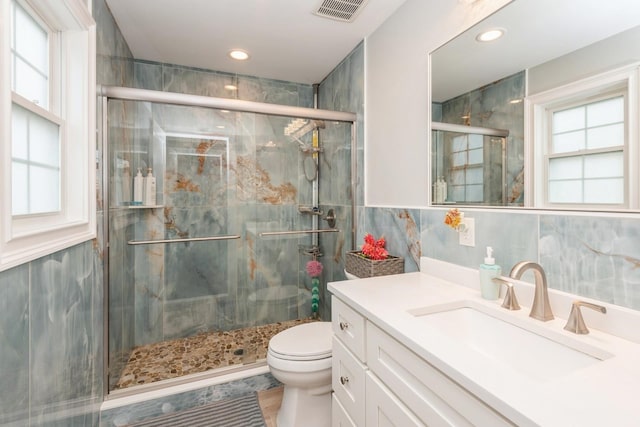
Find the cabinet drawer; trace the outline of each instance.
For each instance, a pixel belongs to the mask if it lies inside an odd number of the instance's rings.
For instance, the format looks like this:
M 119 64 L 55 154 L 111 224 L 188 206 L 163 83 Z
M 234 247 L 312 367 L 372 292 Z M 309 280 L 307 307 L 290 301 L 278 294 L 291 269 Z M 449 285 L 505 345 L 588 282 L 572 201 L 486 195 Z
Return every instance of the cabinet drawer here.
M 389 427 L 393 426 L 402 427 L 426 427 L 414 415 L 369 371 L 366 375 L 366 427 Z
M 367 323 L 367 354 L 368 366 L 382 381 L 390 389 L 427 425 L 448 426 L 513 426 L 508 420 L 411 351 L 374 325 Z
M 364 426 L 365 416 L 364 412 L 365 404 L 365 366 L 360 363 L 334 335 L 333 340 L 332 367 L 332 387 L 335 395 L 342 405 L 346 412 L 357 426 Z
M 346 411 L 334 393 L 332 396 L 332 427 L 358 427 L 351 419 L 348 415 Z
M 344 344 L 360 361 L 365 362 L 365 318 L 359 314 L 340 300 L 334 296 L 332 299 L 332 328 L 334 333 Z

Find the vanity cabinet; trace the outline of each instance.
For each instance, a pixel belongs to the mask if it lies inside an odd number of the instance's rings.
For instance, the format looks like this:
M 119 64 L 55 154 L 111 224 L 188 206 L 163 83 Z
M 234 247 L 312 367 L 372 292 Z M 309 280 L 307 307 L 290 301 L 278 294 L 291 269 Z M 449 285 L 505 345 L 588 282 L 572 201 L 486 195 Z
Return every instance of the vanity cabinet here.
M 332 301 L 333 345 L 333 370 L 332 374 L 333 396 L 333 426 L 403 426 L 514 426 L 511 422 L 471 393 L 449 378 L 421 357 L 417 355 L 355 310 L 334 296 Z

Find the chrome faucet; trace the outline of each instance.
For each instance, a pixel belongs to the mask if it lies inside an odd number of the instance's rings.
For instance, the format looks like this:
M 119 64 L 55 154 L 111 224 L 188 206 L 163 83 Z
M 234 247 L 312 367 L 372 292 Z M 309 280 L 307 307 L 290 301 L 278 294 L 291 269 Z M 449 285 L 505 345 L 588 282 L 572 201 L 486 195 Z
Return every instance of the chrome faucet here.
M 532 270 L 534 274 L 535 282 L 535 290 L 533 302 L 529 316 L 542 321 L 548 321 L 554 319 L 548 296 L 548 290 L 546 276 L 542 266 L 534 262 L 528 261 L 523 261 L 516 264 L 512 269 L 509 276 L 514 279 L 519 280 L 525 271 Z

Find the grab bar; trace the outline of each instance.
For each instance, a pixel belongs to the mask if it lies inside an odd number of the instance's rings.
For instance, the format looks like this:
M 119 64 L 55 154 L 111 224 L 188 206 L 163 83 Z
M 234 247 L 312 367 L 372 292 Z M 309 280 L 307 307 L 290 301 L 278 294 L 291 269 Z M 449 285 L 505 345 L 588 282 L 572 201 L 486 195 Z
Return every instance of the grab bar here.
M 338 232 L 341 230 L 337 229 L 322 229 L 320 230 L 299 230 L 287 231 L 267 232 L 263 232 L 259 233 L 259 237 L 272 236 L 281 235 L 304 234 L 314 234 L 321 233 Z
M 203 241 L 226 240 L 238 239 L 241 237 L 238 235 L 223 235 L 219 236 L 200 237 L 177 239 L 156 240 L 130 241 L 126 242 L 130 245 L 158 244 L 159 243 L 177 243 L 184 242 Z

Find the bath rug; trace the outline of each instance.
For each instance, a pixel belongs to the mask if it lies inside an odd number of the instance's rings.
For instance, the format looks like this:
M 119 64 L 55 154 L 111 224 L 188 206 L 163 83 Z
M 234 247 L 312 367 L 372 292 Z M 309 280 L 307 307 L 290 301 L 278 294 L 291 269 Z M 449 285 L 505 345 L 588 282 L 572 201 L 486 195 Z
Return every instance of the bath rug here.
M 258 402 L 257 393 L 253 393 L 241 397 L 217 402 L 168 414 L 131 424 L 128 427 L 250 427 L 266 427 L 265 421 Z

